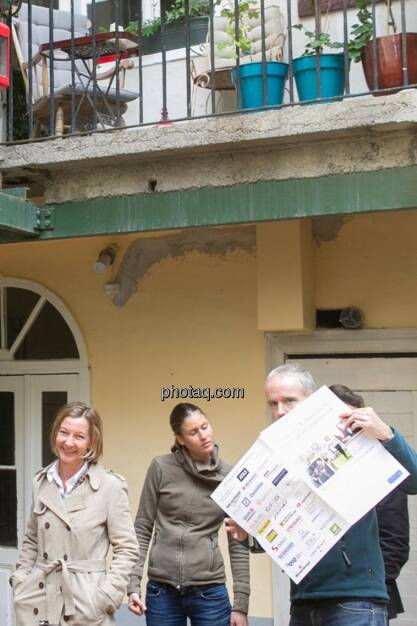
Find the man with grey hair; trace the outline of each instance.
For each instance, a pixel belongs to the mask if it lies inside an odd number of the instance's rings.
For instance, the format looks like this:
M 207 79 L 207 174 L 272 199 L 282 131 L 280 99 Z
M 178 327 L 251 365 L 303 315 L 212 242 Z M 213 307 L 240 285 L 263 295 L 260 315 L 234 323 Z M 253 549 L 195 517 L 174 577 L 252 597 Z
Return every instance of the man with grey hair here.
M 271 416 L 273 421 L 277 420 L 288 412 L 310 395 L 316 391 L 317 387 L 315 380 L 309 372 L 296 364 L 285 364 L 272 370 L 267 376 L 265 386 L 266 399 L 271 412 Z
M 342 537 L 298 585 L 291 583 L 291 615 L 290 626 L 386 626 L 388 594 L 386 590 L 383 560 L 379 543 L 378 526 L 374 508 L 346 532 Z M 345 420 L 345 427 L 353 430 L 361 428 L 369 435 L 381 441 L 385 448 L 410 472 L 410 477 L 401 485 L 404 491 L 411 494 L 417 493 L 417 454 L 406 442 L 400 434 L 386 425 L 371 407 L 352 408 L 339 416 Z M 310 373 L 298 365 L 287 364 L 274 369 L 268 374 L 265 386 L 266 397 L 273 421 L 278 420 L 298 405 L 316 390 L 317 386 Z M 242 541 L 247 540 L 247 533 L 232 520 L 227 517 L 226 528 L 233 538 Z

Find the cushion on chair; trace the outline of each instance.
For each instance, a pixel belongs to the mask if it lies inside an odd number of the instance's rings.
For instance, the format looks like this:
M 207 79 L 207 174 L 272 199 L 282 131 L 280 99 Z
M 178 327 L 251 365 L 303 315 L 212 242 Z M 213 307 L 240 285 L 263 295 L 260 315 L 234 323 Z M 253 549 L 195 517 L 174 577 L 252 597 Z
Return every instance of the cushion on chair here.
M 31 32 L 31 50 L 32 58 L 37 54 L 40 45 L 50 41 L 49 18 L 50 13 L 48 7 L 37 6 L 32 4 L 31 29 L 29 29 L 28 14 L 28 4 L 22 3 L 19 13 L 13 20 L 16 29 L 25 63 L 29 61 L 29 36 Z M 61 51 L 54 51 L 54 89 L 71 82 L 71 61 L 65 61 L 67 55 Z M 71 14 L 65 11 L 53 10 L 53 42 L 71 38 Z M 74 38 L 88 35 L 89 21 L 86 15 L 74 14 Z M 41 64 L 36 67 L 38 83 L 42 86 Z M 83 66 L 82 62 L 75 61 L 80 70 Z M 35 81 L 34 68 L 33 77 Z
M 267 60 L 281 60 L 283 55 L 283 47 L 286 36 L 286 24 L 279 6 L 265 3 L 265 51 Z M 214 51 L 216 68 L 231 66 L 235 64 L 236 49 L 231 36 L 227 31 L 231 25 L 228 17 L 214 16 Z M 243 64 L 262 60 L 262 29 L 259 5 L 253 5 L 253 9 L 259 9 L 259 16 L 255 18 L 245 18 L 244 25 L 247 29 L 246 34 L 251 43 L 250 53 L 240 57 L 240 63 Z M 210 34 L 207 36 L 206 53 L 210 58 Z
M 101 99 L 103 94 L 110 103 L 114 104 L 116 101 L 116 88 L 110 88 L 107 92 L 105 87 L 101 86 L 98 82 L 96 93 L 97 101 Z M 138 93 L 123 89 L 119 89 L 120 102 L 124 103 L 132 101 L 139 97 L 139 93 Z M 70 97 L 72 93 L 72 83 L 66 85 L 62 86 L 55 90 L 55 96 L 65 95 Z M 74 89 L 75 95 L 80 96 L 85 95 L 85 89 L 82 84 L 75 82 Z M 93 96 L 94 91 L 93 85 L 91 84 L 88 89 L 89 96 Z

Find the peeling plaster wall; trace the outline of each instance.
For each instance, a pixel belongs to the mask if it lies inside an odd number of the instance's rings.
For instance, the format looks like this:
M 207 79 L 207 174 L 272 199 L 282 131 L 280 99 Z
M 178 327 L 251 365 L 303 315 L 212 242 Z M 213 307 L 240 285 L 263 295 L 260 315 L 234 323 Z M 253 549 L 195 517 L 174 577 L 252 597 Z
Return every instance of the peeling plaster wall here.
M 169 235 L 159 238 L 139 238 L 130 245 L 124 256 L 116 277 L 115 285 L 116 291 L 113 301 L 117 306 L 123 306 L 136 290 L 140 281 L 153 265 L 161 261 L 169 256 L 176 259 L 183 257 L 191 252 L 198 252 L 205 255 L 221 257 L 238 249 L 249 252 L 254 250 L 255 244 L 255 227 L 233 229 L 203 229 Z
M 226 186 L 249 182 L 320 176 L 410 165 L 417 164 L 417 137 L 412 133 L 403 131 L 397 134 L 387 134 L 380 136 L 369 135 L 365 137 L 314 141 L 296 145 L 281 145 L 274 148 L 255 148 L 250 151 L 240 149 L 233 152 L 221 152 L 214 155 L 180 156 L 176 158 L 131 162 L 116 167 L 112 164 L 97 168 L 91 167 L 78 171 L 71 170 L 55 172 L 45 185 L 48 202 L 61 202 L 80 199 L 135 194 L 139 193 L 162 192 L 209 186 Z
M 312 221 L 312 227 L 313 237 L 317 245 L 319 245 L 324 242 L 336 240 L 344 224 L 354 218 L 343 215 L 335 215 L 333 216 L 327 216 L 314 218 Z
M 44 185 L 47 202 L 59 202 L 109 196 L 178 190 L 200 187 L 231 185 L 246 182 L 310 177 L 405 166 L 417 164 L 417 91 L 407 90 L 394 95 L 377 98 L 366 96 L 318 106 L 297 106 L 255 113 L 216 117 L 177 123 L 160 129 L 152 126 L 30 144 L 1 147 L 1 165 L 6 181 L 34 177 Z

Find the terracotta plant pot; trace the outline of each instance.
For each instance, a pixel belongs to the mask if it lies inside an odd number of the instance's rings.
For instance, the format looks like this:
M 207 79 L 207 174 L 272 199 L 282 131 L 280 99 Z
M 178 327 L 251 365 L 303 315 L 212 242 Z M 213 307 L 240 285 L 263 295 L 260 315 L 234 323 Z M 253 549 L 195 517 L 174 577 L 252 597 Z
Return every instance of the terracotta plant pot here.
M 394 34 L 376 38 L 377 76 L 374 77 L 373 64 L 373 41 L 370 41 L 364 49 L 362 55 L 362 62 L 366 80 L 369 90 L 379 90 L 404 86 L 402 43 L 402 34 Z M 408 68 L 408 84 L 413 84 L 417 83 L 417 33 L 406 33 Z

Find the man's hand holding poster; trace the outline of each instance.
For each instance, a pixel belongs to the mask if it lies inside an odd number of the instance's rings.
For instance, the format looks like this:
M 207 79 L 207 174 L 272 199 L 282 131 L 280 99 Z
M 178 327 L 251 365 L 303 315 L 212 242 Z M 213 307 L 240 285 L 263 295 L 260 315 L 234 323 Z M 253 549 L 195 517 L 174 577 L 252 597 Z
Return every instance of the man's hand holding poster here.
M 345 428 L 340 415 L 346 412 L 346 406 L 326 387 L 322 387 L 293 410 L 263 431 L 260 436 L 211 496 L 240 526 L 257 539 L 264 549 L 297 584 L 352 525 L 408 476 L 408 472 L 390 455 L 378 441 L 369 437 L 362 431 L 355 432 Z

